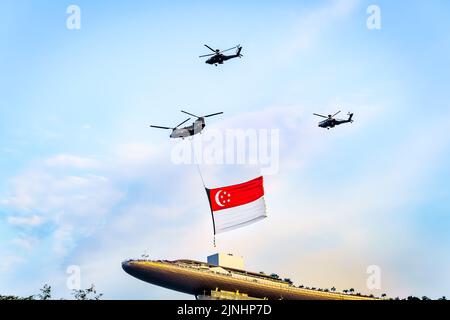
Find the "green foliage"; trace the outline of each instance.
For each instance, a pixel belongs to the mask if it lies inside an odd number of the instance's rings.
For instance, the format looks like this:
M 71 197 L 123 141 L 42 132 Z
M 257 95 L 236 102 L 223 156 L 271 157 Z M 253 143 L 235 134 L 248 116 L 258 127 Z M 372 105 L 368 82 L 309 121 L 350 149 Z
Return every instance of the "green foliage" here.
M 52 300 L 52 290 L 50 285 L 46 284 L 40 290 L 39 294 L 26 297 L 10 296 L 6 296 L 0 295 L 0 300 Z M 77 300 L 99 300 L 103 295 L 102 293 L 98 293 L 93 283 L 90 288 L 86 289 L 74 290 L 72 292 L 72 296 Z
M 100 299 L 103 294 L 97 294 L 97 292 L 94 285 L 92 284 L 90 288 L 86 289 L 74 290 L 73 289 L 72 294 L 76 300 L 100 300 Z
M 0 301 L 3 300 L 34 300 L 33 296 L 26 297 L 10 296 L 6 296 L 0 295 Z
M 40 300 L 50 300 L 51 298 L 51 286 L 50 286 L 47 284 L 45 284 L 40 290 L 40 294 L 37 295 L 39 301 Z

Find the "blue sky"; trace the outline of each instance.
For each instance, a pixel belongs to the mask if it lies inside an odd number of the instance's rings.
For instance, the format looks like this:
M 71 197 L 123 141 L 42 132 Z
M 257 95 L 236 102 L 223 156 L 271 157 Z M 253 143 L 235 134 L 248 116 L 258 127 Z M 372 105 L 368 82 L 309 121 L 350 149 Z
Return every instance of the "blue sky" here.
M 280 172 L 266 179 L 269 218 L 258 224 L 220 236 L 217 250 L 245 255 L 248 269 L 275 272 L 292 278 L 295 282 L 321 287 L 354 288 L 370 293 L 365 286 L 367 265 L 379 265 L 382 271 L 382 291 L 392 295 L 450 295 L 450 255 L 449 183 L 450 137 L 449 79 L 450 41 L 447 2 L 338 1 L 227 2 L 193 1 L 112 3 L 105 1 L 3 1 L 0 16 L 0 221 L 0 293 L 32 294 L 45 283 L 51 283 L 59 296 L 68 296 L 66 268 L 70 265 L 81 266 L 83 286 L 95 283 L 108 299 L 154 299 L 187 297 L 131 278 L 120 269 L 120 261 L 149 251 L 154 258 L 193 258 L 202 260 L 215 250 L 211 245 L 211 223 L 207 203 L 195 168 L 171 164 L 168 133 L 149 129 L 148 124 L 174 125 L 182 120 L 181 106 L 195 113 L 225 112 L 224 117 L 212 119 L 210 128 L 272 128 L 281 130 Z M 242 43 L 244 58 L 216 67 L 204 64 L 197 56 L 208 52 L 203 43 L 223 49 Z M 312 112 L 329 113 L 339 109 L 355 112 L 355 124 L 328 132 L 319 129 Z M 367 7 L 373 3 L 381 7 L 382 29 L 369 31 L 366 27 Z M 81 7 L 81 30 L 66 29 L 66 9 L 71 3 Z M 226 167 L 206 173 L 206 181 L 219 181 L 228 176 L 246 176 L 245 170 Z

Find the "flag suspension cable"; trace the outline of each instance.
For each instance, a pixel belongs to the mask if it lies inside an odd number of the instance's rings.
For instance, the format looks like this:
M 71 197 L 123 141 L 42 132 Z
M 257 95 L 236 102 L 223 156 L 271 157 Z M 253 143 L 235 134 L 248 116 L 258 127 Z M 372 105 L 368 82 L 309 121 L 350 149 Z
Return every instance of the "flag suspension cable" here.
M 201 179 L 203 186 L 208 193 L 208 190 L 205 184 L 203 176 L 201 172 L 200 167 L 199 161 L 195 161 L 196 163 L 197 170 Z M 215 248 L 216 246 L 216 236 L 215 225 L 214 216 L 212 215 L 213 228 L 213 244 Z M 191 139 L 191 147 L 193 146 L 192 141 Z M 209 200 L 209 194 L 208 196 L 208 202 Z M 194 154 L 196 155 L 195 151 Z M 211 213 L 212 214 L 212 211 Z
M 200 169 L 200 166 L 197 162 L 196 166 L 202 182 L 204 188 L 206 189 L 206 186 L 204 181 L 203 176 Z
M 208 190 L 205 184 L 203 176 L 200 169 L 200 166 L 197 162 L 196 166 L 202 182 L 203 186 L 205 189 L 208 194 Z M 212 215 L 213 225 L 213 229 L 214 233 L 213 238 L 213 244 L 215 248 L 216 246 L 216 237 L 214 217 Z M 209 194 L 208 196 L 208 202 L 209 200 Z

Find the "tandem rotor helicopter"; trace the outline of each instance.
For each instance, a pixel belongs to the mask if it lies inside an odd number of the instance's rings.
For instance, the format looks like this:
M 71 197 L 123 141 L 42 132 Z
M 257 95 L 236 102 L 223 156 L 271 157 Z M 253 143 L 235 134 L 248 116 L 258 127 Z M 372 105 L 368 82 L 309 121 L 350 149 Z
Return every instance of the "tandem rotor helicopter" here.
M 348 119 L 348 120 L 335 119 L 335 116 L 339 114 L 342 111 L 339 111 L 333 115 L 330 115 L 326 116 L 314 113 L 315 116 L 321 117 L 327 119 L 320 122 L 319 123 L 319 127 L 328 129 L 333 128 L 336 126 L 346 123 L 353 123 L 353 113 L 348 113 L 349 118 Z
M 179 127 L 191 119 L 190 117 L 175 127 L 174 128 L 161 126 L 157 126 L 151 125 L 150 127 L 154 128 L 163 129 L 168 129 L 173 130 L 169 138 L 181 138 L 183 139 L 194 135 L 202 132 L 206 125 L 205 118 L 211 117 L 222 114 L 224 112 L 220 112 L 203 116 L 198 116 L 188 112 L 182 110 L 181 112 L 186 114 L 197 118 L 192 125 L 186 127 L 180 128 Z
M 209 46 L 205 44 L 205 46 L 209 49 L 214 52 L 213 54 L 209 54 L 200 56 L 200 58 L 213 56 L 204 62 L 211 65 L 215 64 L 213 65 L 217 66 L 219 64 L 223 64 L 223 62 L 231 59 L 239 57 L 240 58 L 244 56 L 242 55 L 241 54 L 242 46 L 238 45 L 232 48 L 226 50 L 220 51 L 220 49 L 216 49 L 216 50 L 213 49 Z M 234 49 L 237 49 L 236 54 L 232 55 L 224 55 L 223 53 Z

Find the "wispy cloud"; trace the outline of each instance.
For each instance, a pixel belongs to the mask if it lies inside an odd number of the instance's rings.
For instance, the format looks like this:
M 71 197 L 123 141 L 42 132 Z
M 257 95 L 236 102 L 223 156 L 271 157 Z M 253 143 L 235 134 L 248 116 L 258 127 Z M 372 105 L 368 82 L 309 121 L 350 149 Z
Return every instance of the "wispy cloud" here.
M 11 240 L 11 244 L 18 247 L 19 248 L 24 249 L 28 251 L 32 250 L 37 244 L 38 240 L 35 238 L 29 236 L 23 235 L 20 236 L 15 238 Z
M 54 157 L 50 158 L 45 161 L 46 165 L 56 167 L 72 167 L 82 169 L 88 169 L 97 168 L 100 166 L 100 162 L 94 159 L 66 154 L 62 154 Z
M 35 227 L 41 225 L 44 221 L 42 217 L 37 215 L 33 215 L 29 216 L 10 216 L 7 218 L 7 222 L 11 225 L 16 226 L 28 226 Z

